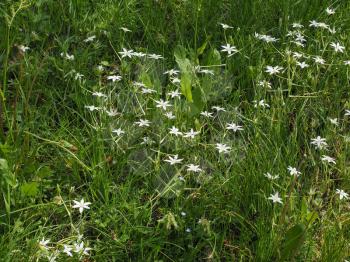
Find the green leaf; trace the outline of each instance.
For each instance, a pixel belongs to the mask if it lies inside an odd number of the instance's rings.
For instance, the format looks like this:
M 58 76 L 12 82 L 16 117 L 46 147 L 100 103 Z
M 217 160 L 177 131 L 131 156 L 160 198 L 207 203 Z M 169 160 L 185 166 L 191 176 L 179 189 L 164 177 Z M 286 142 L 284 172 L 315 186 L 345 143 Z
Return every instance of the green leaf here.
M 285 238 L 285 240 L 281 254 L 281 261 L 288 259 L 288 261 L 299 251 L 305 239 L 306 231 L 306 227 L 302 224 L 297 224 L 289 229 L 286 233 Z
M 181 77 L 181 81 L 180 86 L 181 84 L 181 90 L 182 94 L 186 97 L 187 101 L 192 102 L 193 102 L 192 96 L 191 83 L 191 78 L 189 74 L 187 73 L 183 73 Z
M 20 189 L 23 195 L 30 197 L 35 197 L 38 193 L 38 183 L 36 182 L 29 182 L 31 183 L 26 183 L 22 185 L 21 185 Z

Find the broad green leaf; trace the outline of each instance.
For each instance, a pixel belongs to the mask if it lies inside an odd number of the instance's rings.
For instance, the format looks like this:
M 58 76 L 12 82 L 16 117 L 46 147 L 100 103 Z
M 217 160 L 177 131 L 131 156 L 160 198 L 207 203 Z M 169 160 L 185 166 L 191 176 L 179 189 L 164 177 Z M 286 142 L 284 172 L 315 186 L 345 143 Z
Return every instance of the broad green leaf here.
M 181 87 L 181 91 L 186 98 L 189 102 L 193 102 L 192 96 L 191 83 L 191 78 L 189 74 L 185 73 L 183 73 L 181 77 L 181 84 L 180 82 Z
M 26 183 L 22 185 L 21 185 L 20 189 L 23 195 L 30 197 L 35 197 L 38 193 L 38 183 L 36 182 L 29 182 L 31 183 Z
M 291 257 L 292 258 L 300 249 L 305 239 L 306 231 L 306 227 L 302 224 L 297 224 L 291 228 L 287 231 L 285 236 L 285 240 L 281 254 L 281 261 L 288 260 L 289 262 Z

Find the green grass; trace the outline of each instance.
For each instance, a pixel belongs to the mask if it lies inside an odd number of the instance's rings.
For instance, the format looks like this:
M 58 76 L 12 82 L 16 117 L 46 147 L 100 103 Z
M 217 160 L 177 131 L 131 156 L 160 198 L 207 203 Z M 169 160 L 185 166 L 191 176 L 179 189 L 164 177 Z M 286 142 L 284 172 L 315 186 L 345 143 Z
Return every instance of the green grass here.
M 69 0 L 5 0 L 0 3 L 0 194 L 0 261 L 47 261 L 57 256 L 56 261 L 343 261 L 350 260 L 350 202 L 346 195 L 341 199 L 338 189 L 350 194 L 350 117 L 349 68 L 344 62 L 350 59 L 350 5 L 349 1 L 291 0 L 190 0 L 119 0 Z M 301 30 L 307 41 L 304 48 L 296 45 L 288 34 L 296 21 L 304 26 Z M 164 59 L 157 60 L 146 57 L 121 57 L 123 48 L 137 52 L 161 55 Z M 172 135 L 168 129 L 175 125 L 182 132 L 193 130 L 199 132 L 193 139 Z M 168 119 L 156 104 L 161 98 L 173 105 L 167 109 L 177 118 Z M 254 33 L 265 34 L 278 38 L 277 42 L 267 43 L 254 37 Z M 172 68 L 179 70 L 179 83 L 174 83 L 164 72 Z M 308 26 L 312 20 L 326 23 L 337 32 Z M 327 148 L 317 149 L 311 142 L 318 136 L 326 139 Z M 92 204 L 81 213 L 73 205 L 82 199 Z M 229 43 L 239 51 L 230 57 L 220 47 Z M 176 154 L 184 161 L 172 166 L 163 160 Z M 272 76 L 265 71 L 267 66 L 279 66 L 284 69 Z M 226 129 L 227 123 L 242 125 L 243 130 L 235 132 Z M 216 143 L 226 144 L 230 149 L 229 153 L 218 153 Z M 143 94 L 135 82 L 142 83 L 155 92 Z M 151 121 L 150 127 L 140 127 L 134 123 L 142 119 Z M 199 165 L 202 171 L 198 173 L 187 171 L 189 164 Z M 335 52 L 331 45 L 338 42 L 346 48 L 343 52 Z M 302 173 L 298 176 L 290 176 L 288 169 L 290 165 Z M 266 102 L 270 108 L 254 107 L 254 100 Z M 271 201 L 269 197 L 278 192 L 283 204 Z M 178 89 L 182 94 L 180 98 L 171 98 L 168 93 Z M 323 155 L 334 157 L 335 164 L 320 160 Z M 88 255 L 78 252 L 77 246 L 83 242 Z M 123 79 L 113 82 L 107 79 L 111 75 L 119 75 Z M 326 64 L 315 64 L 315 56 L 321 56 Z M 115 109 L 119 113 L 109 117 L 105 110 Z M 65 246 L 71 248 L 72 258 L 63 252 Z M 199 73 L 197 68 L 212 70 L 212 74 Z M 329 16 L 325 10 L 329 6 L 337 12 Z M 263 174 L 279 175 L 276 180 L 270 180 Z M 258 85 L 263 80 L 270 81 L 271 87 Z M 309 67 L 301 69 L 297 61 L 308 63 Z M 119 128 L 126 132 L 119 136 L 112 131 Z M 94 91 L 104 93 L 106 98 L 94 96 Z M 219 23 L 229 24 L 232 28 L 224 30 Z M 226 111 L 214 111 L 213 106 L 223 107 Z M 85 107 L 92 105 L 101 109 L 92 111 Z M 204 111 L 212 112 L 212 117 L 202 116 Z M 294 58 L 295 52 L 303 54 L 303 58 Z M 119 27 L 127 27 L 132 32 L 125 32 Z M 21 45 L 31 48 L 23 53 Z M 92 36 L 96 37 L 90 42 L 83 41 Z M 67 59 L 66 54 L 75 56 L 73 60 Z M 337 117 L 337 125 L 329 120 Z M 50 240 L 46 245 L 41 240 Z

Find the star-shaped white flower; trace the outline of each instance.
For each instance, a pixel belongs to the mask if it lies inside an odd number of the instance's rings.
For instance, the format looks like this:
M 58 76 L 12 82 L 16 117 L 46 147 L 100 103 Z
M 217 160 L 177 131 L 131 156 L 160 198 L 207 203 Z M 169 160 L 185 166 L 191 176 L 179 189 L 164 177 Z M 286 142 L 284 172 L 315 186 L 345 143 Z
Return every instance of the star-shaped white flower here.
M 93 92 L 92 95 L 98 97 L 106 98 L 107 96 L 107 95 L 101 92 Z
M 222 107 L 218 106 L 212 106 L 212 109 L 217 111 L 218 112 L 222 111 L 225 112 L 226 112 L 226 109 Z
M 212 115 L 213 113 L 205 111 L 204 111 L 200 113 L 200 115 L 210 118 L 212 118 L 214 116 Z
M 224 144 L 218 143 L 216 145 L 217 150 L 218 148 L 219 153 L 227 153 L 229 152 L 231 148 L 228 146 Z
M 233 130 L 231 131 L 235 132 L 243 130 L 242 126 L 238 125 L 235 123 L 227 123 L 227 125 L 226 129 L 229 130 Z
M 335 159 L 329 156 L 325 155 L 324 154 L 321 158 L 321 160 L 326 162 L 336 164 L 336 163 Z
M 40 249 L 41 248 L 47 250 L 48 250 L 49 247 L 47 245 L 49 244 L 50 240 L 51 239 L 46 239 L 43 237 L 39 242 Z
M 182 135 L 182 132 L 178 131 L 180 130 L 174 126 L 171 127 L 173 128 L 169 128 L 170 130 L 170 132 L 168 133 L 175 135 L 175 136 Z
M 160 55 L 154 54 L 149 54 L 148 57 L 149 58 L 157 60 L 159 59 L 163 59 L 164 58 Z
M 117 136 L 120 136 L 126 132 L 124 131 L 120 128 L 112 130 L 112 134 L 113 133 L 117 134 Z
M 188 138 L 192 138 L 192 139 L 201 132 L 197 131 L 194 131 L 191 127 L 191 130 L 189 132 L 185 132 L 183 136 L 183 137 Z
M 233 27 L 223 23 L 219 23 L 225 31 L 227 29 L 232 29 Z
M 303 69 L 309 67 L 309 65 L 303 61 L 304 62 L 296 62 L 296 63 L 299 67 Z
M 326 147 L 327 146 L 326 139 L 324 138 L 320 138 L 322 137 L 318 136 L 315 138 L 311 139 L 311 144 L 315 145 L 316 147 L 316 149 L 322 149 Z
M 343 52 L 345 49 L 346 48 L 339 43 L 335 43 L 333 42 L 330 44 L 331 48 L 332 46 L 335 52 L 339 52 L 343 53 Z
M 89 205 L 92 203 L 88 202 L 85 202 L 84 199 L 81 199 L 80 202 L 75 200 L 73 200 L 74 204 L 72 207 L 75 208 L 79 208 L 79 212 L 82 213 L 84 209 L 90 209 Z
M 237 48 L 234 46 L 229 45 L 231 44 L 227 44 L 222 46 L 222 50 L 220 51 L 225 52 L 229 53 L 228 54 L 228 58 L 229 57 L 233 55 L 238 52 Z
M 67 255 L 71 257 L 73 256 L 72 252 L 70 251 L 72 251 L 72 247 L 68 245 L 64 245 L 64 247 L 63 252 Z
M 315 63 L 319 64 L 323 64 L 321 65 L 325 64 L 325 60 L 322 58 L 318 56 L 317 56 L 313 58 L 315 62 Z
M 290 174 L 290 175 L 297 176 L 298 176 L 302 173 L 300 172 L 294 167 L 289 166 L 288 168 L 287 168 Z
M 272 175 L 268 172 L 263 175 L 270 180 L 274 180 L 278 179 L 279 176 L 277 175 Z
M 164 74 L 166 74 L 170 76 L 173 76 L 178 74 L 179 72 L 180 71 L 173 69 L 171 69 L 164 72 Z
M 122 77 L 117 75 L 109 75 L 111 76 L 107 76 L 107 80 L 111 80 L 112 82 L 119 81 L 123 78 Z
M 180 94 L 179 90 L 174 90 L 176 91 L 171 91 L 167 94 L 172 98 L 180 97 L 181 96 L 181 92 Z
M 278 203 L 283 204 L 282 200 L 279 196 L 279 192 L 274 193 L 276 194 L 271 194 L 269 198 L 268 199 L 273 201 L 273 203 Z
M 348 192 L 347 194 L 344 190 L 340 189 L 336 189 L 336 193 L 340 195 L 339 196 L 340 200 L 344 199 L 348 199 Z
M 175 155 L 174 156 L 174 157 L 169 156 L 168 159 L 164 160 L 166 162 L 170 163 L 170 165 L 174 165 L 182 162 L 183 159 L 179 159 L 177 154 Z
M 277 74 L 280 73 L 280 72 L 283 68 L 279 66 L 266 66 L 266 68 L 265 72 L 269 73 L 271 75 Z
M 122 55 L 122 58 L 127 57 L 132 58 L 133 54 L 134 56 L 134 51 L 132 50 L 128 50 L 125 48 L 122 49 L 124 50 L 118 53 Z
M 102 109 L 99 107 L 97 107 L 93 105 L 89 106 L 86 106 L 84 107 L 91 111 L 100 110 Z
M 335 10 L 329 7 L 326 9 L 326 13 L 329 15 L 331 15 L 335 14 Z
M 160 101 L 154 101 L 157 103 L 156 107 L 159 108 L 163 108 L 161 109 L 166 110 L 168 106 L 169 108 L 171 105 L 169 101 L 165 101 L 162 99 L 158 100 Z
M 202 170 L 199 166 L 199 165 L 190 164 L 186 166 L 188 167 L 187 171 L 191 172 L 189 171 L 196 172 L 201 172 Z
M 151 122 L 150 121 L 146 119 L 147 120 L 141 119 L 138 121 L 134 123 L 136 124 L 140 127 L 147 126 L 145 127 L 149 127 Z
M 121 30 L 125 32 L 133 32 L 131 30 L 125 27 L 120 27 Z

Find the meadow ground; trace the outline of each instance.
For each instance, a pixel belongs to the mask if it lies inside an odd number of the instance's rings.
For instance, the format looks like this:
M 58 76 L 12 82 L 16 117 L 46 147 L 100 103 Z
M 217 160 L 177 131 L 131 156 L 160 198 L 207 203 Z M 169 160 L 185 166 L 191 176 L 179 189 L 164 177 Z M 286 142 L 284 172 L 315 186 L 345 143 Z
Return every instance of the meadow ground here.
M 350 260 L 350 74 L 350 1 L 292 0 L 9 0 L 1 0 L 0 5 L 0 194 L 0 261 L 327 261 L 334 262 Z

